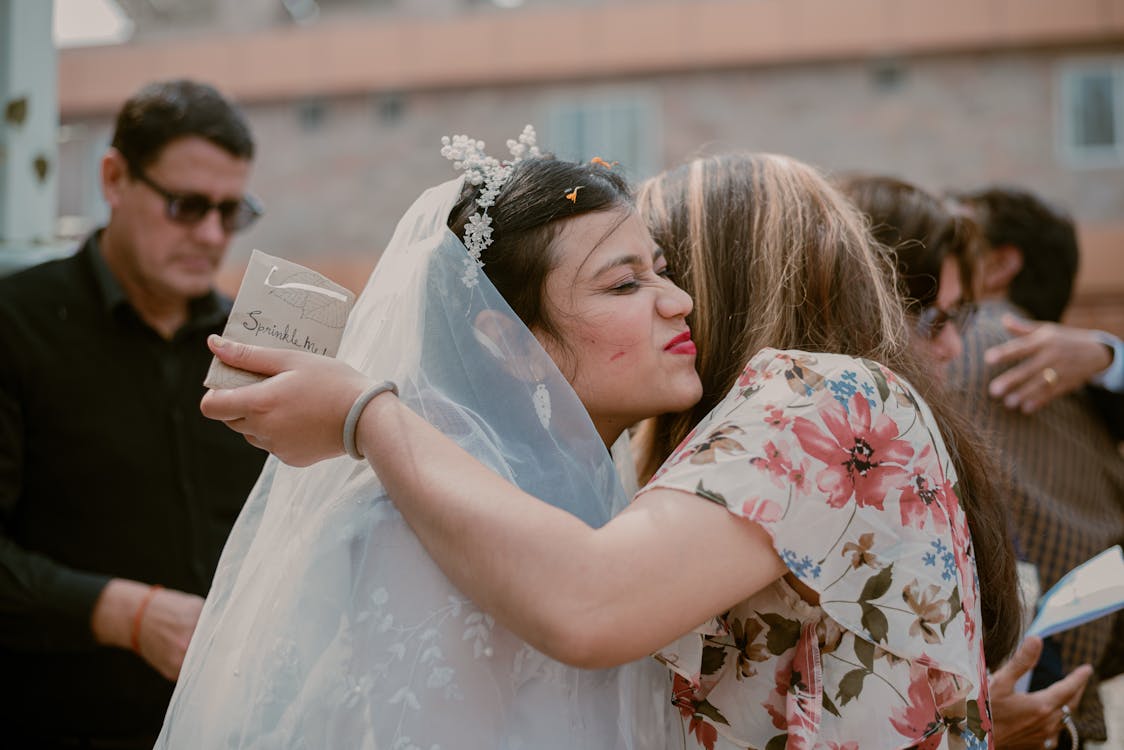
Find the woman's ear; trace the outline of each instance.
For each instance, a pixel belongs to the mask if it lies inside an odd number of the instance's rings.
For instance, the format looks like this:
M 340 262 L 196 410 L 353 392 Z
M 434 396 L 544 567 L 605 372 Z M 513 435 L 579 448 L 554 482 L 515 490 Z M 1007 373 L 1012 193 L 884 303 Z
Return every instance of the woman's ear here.
M 545 379 L 553 363 L 546 352 L 536 343 L 531 345 L 532 338 L 527 336 L 525 326 L 508 314 L 498 310 L 489 309 L 479 312 L 473 324 L 473 335 L 477 342 L 493 356 L 508 373 L 521 381 L 535 383 Z

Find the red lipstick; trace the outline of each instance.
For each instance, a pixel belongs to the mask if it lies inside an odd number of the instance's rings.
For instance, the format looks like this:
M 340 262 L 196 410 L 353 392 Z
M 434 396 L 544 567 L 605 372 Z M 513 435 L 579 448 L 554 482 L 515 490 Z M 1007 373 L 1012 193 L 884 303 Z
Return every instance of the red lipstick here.
M 691 339 L 691 332 L 687 330 L 673 338 L 665 345 L 664 350 L 674 354 L 688 354 L 692 355 L 696 354 L 696 348 L 695 344 Z

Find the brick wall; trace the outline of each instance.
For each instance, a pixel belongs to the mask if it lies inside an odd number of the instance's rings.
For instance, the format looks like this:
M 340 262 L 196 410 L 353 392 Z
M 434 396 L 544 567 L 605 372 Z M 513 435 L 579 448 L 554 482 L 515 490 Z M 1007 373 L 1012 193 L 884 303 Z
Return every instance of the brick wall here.
M 246 109 L 260 146 L 251 187 L 266 200 L 268 216 L 235 244 L 226 278 L 235 278 L 252 246 L 338 272 L 343 283 L 359 288 L 402 211 L 424 187 L 454 176 L 450 165 L 437 154 L 441 135 L 463 131 L 487 140 L 496 151 L 527 122 L 540 124 L 540 141 L 549 148 L 548 114 L 557 101 L 578 96 L 629 97 L 638 92 L 651 103 L 656 167 L 673 165 L 696 154 L 735 149 L 774 151 L 789 154 L 829 169 L 892 173 L 936 190 L 1005 182 L 1023 185 L 1072 210 L 1082 228 L 1085 255 L 1072 319 L 1124 333 L 1124 168 L 1079 169 L 1067 164 L 1056 152 L 1057 72 L 1066 61 L 1104 55 L 1124 57 L 1124 44 L 1113 46 L 934 55 L 622 77 L 614 79 L 332 97 L 247 104 Z M 104 119 L 93 118 L 91 132 L 102 130 Z

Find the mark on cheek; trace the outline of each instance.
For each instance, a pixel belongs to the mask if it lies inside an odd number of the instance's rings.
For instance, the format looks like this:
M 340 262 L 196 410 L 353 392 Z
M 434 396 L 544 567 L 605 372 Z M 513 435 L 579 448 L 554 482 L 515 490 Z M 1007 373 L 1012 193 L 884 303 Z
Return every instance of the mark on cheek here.
M 612 362 L 617 360 L 626 355 L 627 351 L 626 350 L 622 350 L 611 356 L 609 361 Z

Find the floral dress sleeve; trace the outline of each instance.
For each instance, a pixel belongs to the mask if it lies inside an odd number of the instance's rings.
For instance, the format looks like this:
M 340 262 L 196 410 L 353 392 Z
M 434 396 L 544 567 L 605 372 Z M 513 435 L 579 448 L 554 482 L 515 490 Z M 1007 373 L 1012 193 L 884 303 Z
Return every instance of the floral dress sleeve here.
M 856 746 L 981 747 L 989 737 L 976 575 L 966 518 L 959 504 L 954 471 L 931 414 L 909 385 L 877 363 L 843 356 L 765 349 L 750 361 L 732 390 L 672 455 L 646 488 L 672 488 L 699 495 L 762 527 L 792 575 L 819 596 L 819 606 L 808 605 L 782 580 L 655 655 L 676 673 L 682 708 L 701 746 L 711 748 L 720 735 L 741 747 L 774 747 L 783 730 L 789 747 Z M 771 669 L 776 681 L 749 678 Z

